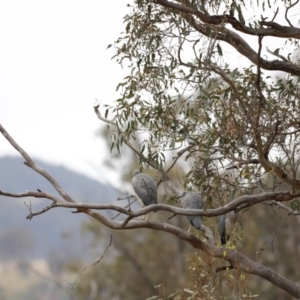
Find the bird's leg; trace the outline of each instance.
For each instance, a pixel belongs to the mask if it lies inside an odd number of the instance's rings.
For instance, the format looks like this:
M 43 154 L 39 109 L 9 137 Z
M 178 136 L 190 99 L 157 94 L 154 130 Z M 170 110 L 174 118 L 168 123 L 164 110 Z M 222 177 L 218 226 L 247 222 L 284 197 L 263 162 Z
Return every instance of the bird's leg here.
M 192 229 L 191 223 L 189 227 L 189 228 L 187 232 L 187 233 L 191 234 L 191 227 Z
M 144 220 L 148 222 L 149 220 L 148 214 L 145 214 L 144 216 Z

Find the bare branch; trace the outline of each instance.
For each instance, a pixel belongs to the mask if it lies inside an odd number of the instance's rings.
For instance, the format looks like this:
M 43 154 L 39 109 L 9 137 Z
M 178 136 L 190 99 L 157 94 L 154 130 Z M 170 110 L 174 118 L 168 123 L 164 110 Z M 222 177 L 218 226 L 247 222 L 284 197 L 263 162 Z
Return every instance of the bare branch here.
M 95 267 L 96 265 L 100 263 L 107 251 L 112 244 L 112 236 L 113 235 L 109 234 L 110 236 L 110 240 L 109 244 L 108 244 L 100 258 L 95 262 L 94 262 L 87 266 L 83 269 L 75 280 L 71 285 L 71 288 L 75 288 L 74 287 L 79 279 L 86 270 L 91 267 Z
M 3 135 L 14 148 L 23 156 L 26 161 L 25 164 L 44 177 L 48 180 L 57 191 L 66 201 L 70 202 L 74 202 L 74 201 L 61 187 L 55 179 L 51 176 L 44 170 L 35 164 L 31 157 L 27 154 L 25 150 L 20 147 L 8 133 L 2 125 L 0 123 L 0 131 Z
M 2 191 L 0 189 L 0 195 L 17 198 L 29 197 L 42 198 L 49 199 L 55 202 L 59 203 L 64 201 L 60 199 L 53 195 L 43 192 L 39 192 L 27 191 L 23 193 L 13 193 Z
M 163 231 L 174 235 L 182 240 L 188 242 L 193 247 L 203 251 L 211 256 L 220 258 L 229 262 L 234 268 L 244 272 L 256 275 L 269 281 L 293 296 L 300 299 L 300 288 L 284 277 L 273 271 L 265 266 L 251 260 L 236 250 L 225 249 L 224 247 L 216 247 L 216 246 L 204 243 L 193 235 L 186 232 L 172 225 L 165 223 L 161 223 L 150 221 L 142 221 L 134 220 L 129 223 L 123 228 L 122 227 L 123 222 L 112 221 L 92 210 L 87 210 L 86 213 L 108 227 L 114 229 L 125 229 L 146 228 Z
M 279 7 L 277 7 L 276 11 L 271 21 L 273 22 L 275 19 L 278 13 L 279 9 Z
M 29 205 L 25 203 L 24 203 L 26 207 L 27 207 L 30 212 L 30 214 L 25 218 L 30 220 L 35 216 L 40 215 L 46 212 L 54 207 L 53 204 L 49 206 L 48 206 L 41 210 L 34 213 L 32 212 L 31 208 L 31 204 Z
M 229 203 L 221 207 L 214 209 L 201 210 L 191 209 L 185 209 L 173 206 L 162 204 L 154 204 L 134 211 L 130 211 L 122 207 L 111 204 L 74 203 L 69 203 L 65 202 L 61 203 L 54 203 L 51 208 L 58 207 L 74 208 L 79 209 L 113 210 L 117 211 L 129 216 L 131 218 L 135 218 L 149 213 L 156 210 L 161 211 L 166 211 L 171 212 L 177 215 L 194 216 L 201 216 L 212 217 L 224 214 L 233 210 L 237 209 L 239 206 L 243 205 L 251 206 L 255 204 L 270 200 L 279 201 L 281 202 L 288 201 L 300 196 L 300 193 L 293 195 L 288 191 L 284 192 L 274 192 L 266 193 L 255 195 L 244 195 L 237 198 L 233 200 Z
M 272 205 L 279 207 L 277 208 L 282 209 L 288 212 L 289 215 L 293 215 L 297 216 L 300 215 L 300 211 L 296 211 L 287 206 L 280 202 L 275 201 L 272 201 L 265 203 L 272 206 L 274 206 Z

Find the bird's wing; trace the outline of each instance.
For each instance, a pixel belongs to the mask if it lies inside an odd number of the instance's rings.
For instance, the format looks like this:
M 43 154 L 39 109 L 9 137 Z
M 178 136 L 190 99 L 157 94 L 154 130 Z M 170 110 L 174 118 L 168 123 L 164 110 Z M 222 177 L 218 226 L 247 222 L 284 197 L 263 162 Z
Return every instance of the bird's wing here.
M 183 200 L 183 206 L 184 208 L 193 209 L 203 209 L 203 203 L 201 200 L 200 196 L 196 193 L 190 192 L 191 193 L 187 193 Z M 201 216 L 187 216 L 187 219 L 190 221 L 191 225 L 197 229 L 199 229 L 201 228 L 202 220 Z
M 137 195 L 142 201 L 145 205 L 156 204 L 157 202 L 157 193 L 156 186 L 152 178 L 145 174 L 140 174 L 136 176 L 135 176 L 132 181 L 133 187 Z

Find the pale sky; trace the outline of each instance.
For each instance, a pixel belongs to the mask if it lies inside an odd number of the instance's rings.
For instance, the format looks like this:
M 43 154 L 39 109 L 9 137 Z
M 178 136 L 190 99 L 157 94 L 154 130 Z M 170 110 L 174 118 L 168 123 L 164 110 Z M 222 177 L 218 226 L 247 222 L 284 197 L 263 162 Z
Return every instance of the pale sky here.
M 100 164 L 108 154 L 104 149 L 103 144 L 96 133 L 100 123 L 92 109 L 96 99 L 109 104 L 118 97 L 115 87 L 126 74 L 117 63 L 110 58 L 115 54 L 112 49 L 106 50 L 107 46 L 117 39 L 123 28 L 123 17 L 126 13 L 129 0 L 91 1 L 43 1 L 25 1 L 1 0 L 0 5 L 0 122 L 18 143 L 32 156 L 51 163 L 60 164 L 101 181 L 106 181 L 113 176 Z M 8 155 L 19 155 L 0 134 L 0 156 Z

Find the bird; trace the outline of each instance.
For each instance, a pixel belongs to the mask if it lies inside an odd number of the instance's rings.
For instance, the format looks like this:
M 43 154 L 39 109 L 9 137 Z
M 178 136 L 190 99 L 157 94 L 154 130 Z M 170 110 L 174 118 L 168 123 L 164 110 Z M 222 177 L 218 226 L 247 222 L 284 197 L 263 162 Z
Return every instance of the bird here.
M 229 239 L 231 234 L 235 227 L 235 223 L 236 223 L 238 217 L 238 213 L 233 212 L 235 211 L 231 211 L 226 214 L 222 215 L 221 215 L 217 217 L 218 231 L 220 235 L 221 243 L 223 245 L 225 245 Z
M 182 207 L 185 209 L 203 209 L 204 205 L 203 201 L 198 193 L 194 192 L 182 192 L 184 193 L 180 196 L 181 200 Z M 200 230 L 202 224 L 202 220 L 201 216 L 186 216 L 190 223 L 190 226 L 188 232 L 190 232 L 192 226 L 199 230 Z
M 133 173 L 132 180 L 132 184 L 138 200 L 142 205 L 142 207 L 144 207 L 153 204 L 157 204 L 157 189 L 155 181 L 148 175 L 137 170 L 136 169 Z

